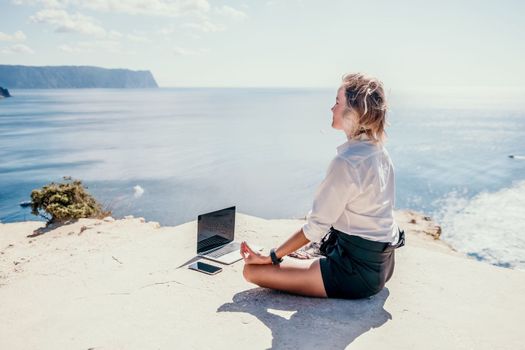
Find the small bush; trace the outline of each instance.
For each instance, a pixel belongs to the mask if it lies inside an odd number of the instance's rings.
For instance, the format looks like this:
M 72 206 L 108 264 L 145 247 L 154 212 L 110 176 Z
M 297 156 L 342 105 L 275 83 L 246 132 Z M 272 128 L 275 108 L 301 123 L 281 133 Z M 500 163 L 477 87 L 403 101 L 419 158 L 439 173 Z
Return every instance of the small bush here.
M 52 183 L 44 186 L 40 189 L 36 189 L 31 192 L 31 206 L 33 215 L 42 216 L 48 220 L 48 224 L 55 223 L 61 223 L 70 220 L 82 218 L 102 218 L 106 216 L 111 215 L 111 211 L 104 211 L 101 206 L 85 189 L 80 180 L 73 180 L 69 177 L 64 177 L 65 183 Z M 46 216 L 42 211 L 48 214 Z

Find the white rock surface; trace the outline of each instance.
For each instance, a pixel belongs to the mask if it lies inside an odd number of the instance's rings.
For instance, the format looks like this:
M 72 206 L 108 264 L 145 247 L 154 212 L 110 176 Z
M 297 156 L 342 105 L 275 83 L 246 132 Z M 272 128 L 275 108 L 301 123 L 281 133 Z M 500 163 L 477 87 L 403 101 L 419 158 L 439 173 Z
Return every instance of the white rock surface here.
M 0 349 L 325 349 L 521 349 L 524 345 L 522 326 L 525 322 L 525 272 L 492 266 L 463 257 L 436 241 L 413 231 L 419 223 L 407 225 L 407 245 L 396 252 L 396 271 L 384 290 L 372 298 L 354 301 L 307 298 L 259 288 L 242 280 L 242 261 L 223 267 L 223 273 L 210 276 L 186 269 L 185 264 L 195 260 L 196 221 L 173 227 L 158 227 L 158 223 L 123 220 L 109 221 L 82 219 L 75 223 L 42 231 L 40 235 L 26 237 L 42 223 L 29 222 L 0 225 Z M 277 245 L 302 225 L 303 220 L 267 220 L 237 213 L 236 237 L 270 248 Z

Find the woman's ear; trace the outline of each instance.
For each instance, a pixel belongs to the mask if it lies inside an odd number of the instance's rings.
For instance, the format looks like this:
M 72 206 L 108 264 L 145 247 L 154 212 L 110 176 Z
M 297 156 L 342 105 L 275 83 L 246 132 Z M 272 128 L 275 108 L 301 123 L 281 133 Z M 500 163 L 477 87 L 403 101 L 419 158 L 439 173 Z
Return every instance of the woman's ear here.
M 354 109 L 349 109 L 348 112 L 343 115 L 343 129 L 347 135 L 347 136 L 351 137 L 354 136 L 357 130 L 358 124 L 358 118 L 357 113 Z

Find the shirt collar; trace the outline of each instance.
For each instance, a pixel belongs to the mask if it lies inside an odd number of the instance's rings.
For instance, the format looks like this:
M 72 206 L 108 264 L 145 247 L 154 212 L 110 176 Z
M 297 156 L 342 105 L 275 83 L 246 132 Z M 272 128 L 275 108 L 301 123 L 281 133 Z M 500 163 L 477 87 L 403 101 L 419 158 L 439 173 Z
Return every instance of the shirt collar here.
M 370 140 L 366 133 L 361 133 L 361 134 L 355 137 L 351 138 L 349 137 L 346 142 L 342 144 L 337 147 L 337 154 L 339 154 L 349 146 L 356 143 L 360 141 L 366 141 Z

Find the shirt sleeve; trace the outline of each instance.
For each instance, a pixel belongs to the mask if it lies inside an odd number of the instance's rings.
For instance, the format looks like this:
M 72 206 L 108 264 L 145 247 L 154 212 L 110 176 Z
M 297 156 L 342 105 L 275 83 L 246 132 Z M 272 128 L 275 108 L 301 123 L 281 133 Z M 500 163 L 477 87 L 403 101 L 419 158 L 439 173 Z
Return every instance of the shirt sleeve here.
M 358 175 L 354 168 L 344 159 L 337 155 L 329 165 L 325 178 L 318 188 L 314 198 L 313 205 L 306 218 L 307 222 L 303 226 L 303 231 L 307 239 L 313 242 L 319 242 L 329 230 L 332 224 L 336 222 L 343 212 L 347 204 L 356 196 L 361 192 L 360 187 L 360 180 Z

